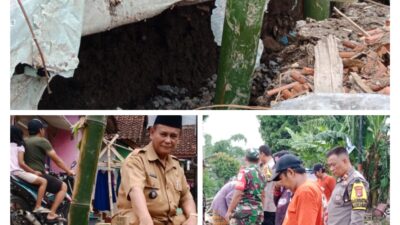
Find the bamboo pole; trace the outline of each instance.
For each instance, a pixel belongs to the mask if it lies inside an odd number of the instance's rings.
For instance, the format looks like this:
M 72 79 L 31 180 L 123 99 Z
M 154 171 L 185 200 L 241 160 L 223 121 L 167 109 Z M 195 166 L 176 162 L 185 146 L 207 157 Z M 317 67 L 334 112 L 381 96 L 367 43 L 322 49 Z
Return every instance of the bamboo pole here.
M 226 5 L 223 34 L 218 70 L 218 74 L 214 104 L 218 105 L 223 104 L 227 104 L 248 105 L 250 94 L 251 78 L 255 66 L 256 54 L 260 36 L 262 21 L 266 0 L 227 0 Z
M 111 174 L 111 148 L 112 147 L 108 146 L 107 153 L 107 160 L 108 160 L 107 164 L 108 182 L 108 183 L 109 201 L 111 217 L 113 216 L 113 206 L 112 191 Z
M 78 165 L 78 171 L 72 197 L 72 201 L 68 217 L 68 225 L 88 225 L 89 217 L 90 204 L 97 167 L 98 158 L 106 125 L 106 116 L 87 116 L 86 124 L 81 141 L 80 153 Z
M 328 18 L 330 13 L 330 0 L 305 0 L 304 3 L 304 13 L 305 17 L 309 17 L 314 19 L 317 20 L 323 20 Z

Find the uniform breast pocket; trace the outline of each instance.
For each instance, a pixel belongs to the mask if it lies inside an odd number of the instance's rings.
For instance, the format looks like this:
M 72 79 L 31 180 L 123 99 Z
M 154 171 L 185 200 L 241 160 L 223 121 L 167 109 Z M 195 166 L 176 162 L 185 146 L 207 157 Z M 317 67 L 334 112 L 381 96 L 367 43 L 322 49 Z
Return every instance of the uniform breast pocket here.
M 180 192 L 182 192 L 182 188 L 181 181 L 180 183 L 177 179 L 174 183 L 174 187 L 175 191 Z
M 146 199 L 151 201 L 154 200 L 159 200 L 160 198 L 160 183 L 158 179 L 151 177 L 150 177 L 146 183 L 144 189 L 144 194 Z
M 344 192 L 345 189 L 341 189 L 343 190 L 340 190 L 334 193 L 334 195 L 332 195 L 331 200 L 335 205 L 342 206 L 344 203 L 344 198 L 343 200 Z

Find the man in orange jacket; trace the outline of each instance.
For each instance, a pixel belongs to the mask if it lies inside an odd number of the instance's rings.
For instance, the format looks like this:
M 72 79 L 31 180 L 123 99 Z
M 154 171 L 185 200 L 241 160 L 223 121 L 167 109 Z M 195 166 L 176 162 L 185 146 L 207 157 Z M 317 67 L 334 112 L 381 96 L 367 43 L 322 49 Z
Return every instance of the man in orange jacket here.
M 317 182 L 323 191 L 328 202 L 329 202 L 332 192 L 334 189 L 336 184 L 336 180 L 333 177 L 326 174 L 325 169 L 322 164 L 318 164 L 320 163 L 314 165 L 313 172 L 317 178 Z
M 276 166 L 276 171 L 273 177 L 273 181 L 279 181 L 279 184 L 290 190 L 293 194 L 293 196 L 287 210 L 287 214 L 282 225 L 323 225 L 323 205 L 322 192 L 315 182 L 309 181 L 308 182 L 305 168 L 302 165 L 302 161 L 295 156 L 290 154 L 281 157 Z

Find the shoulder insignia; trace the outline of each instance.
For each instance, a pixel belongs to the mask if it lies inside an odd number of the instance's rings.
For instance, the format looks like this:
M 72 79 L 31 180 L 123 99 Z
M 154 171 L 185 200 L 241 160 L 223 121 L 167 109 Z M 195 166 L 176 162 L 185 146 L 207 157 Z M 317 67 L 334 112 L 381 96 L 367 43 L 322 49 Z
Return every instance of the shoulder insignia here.
M 141 149 L 137 148 L 133 150 L 132 153 L 133 155 L 137 155 L 137 154 L 146 152 L 146 150 L 145 149 Z
M 367 200 L 367 195 L 365 187 L 363 183 L 358 179 L 353 185 L 352 188 L 351 195 L 352 209 L 355 210 L 366 210 L 368 201 Z

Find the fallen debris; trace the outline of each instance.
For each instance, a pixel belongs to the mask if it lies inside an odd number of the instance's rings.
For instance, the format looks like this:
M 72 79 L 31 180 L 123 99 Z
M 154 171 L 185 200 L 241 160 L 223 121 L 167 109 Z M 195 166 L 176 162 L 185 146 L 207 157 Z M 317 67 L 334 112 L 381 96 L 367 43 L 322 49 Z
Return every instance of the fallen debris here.
M 343 91 L 342 85 L 343 81 L 343 64 L 340 55 L 338 51 L 337 43 L 333 35 L 329 35 L 328 37 L 323 39 L 319 41 L 315 48 L 315 67 L 314 82 L 315 92 L 320 93 L 342 93 Z
M 276 73 L 266 88 L 263 96 L 254 96 L 253 105 L 267 106 L 313 92 L 338 93 L 364 93 L 386 95 L 390 95 L 390 11 L 388 6 L 372 5 L 366 2 L 350 4 L 348 8 L 335 10 L 339 15 L 333 15 L 333 17 L 323 21 L 316 21 L 309 19 L 303 22 L 298 20 L 296 30 L 296 40 L 277 53 L 264 56 L 263 68 L 255 72 L 262 74 L 254 77 L 258 82 L 262 82 L 258 77 L 263 77 L 262 73 Z M 329 47 L 315 47 L 328 36 L 330 41 Z M 269 70 L 271 62 L 279 62 L 280 68 L 273 67 L 273 71 Z M 299 84 L 303 84 L 304 89 L 300 89 Z M 257 87 L 257 83 L 252 84 Z

